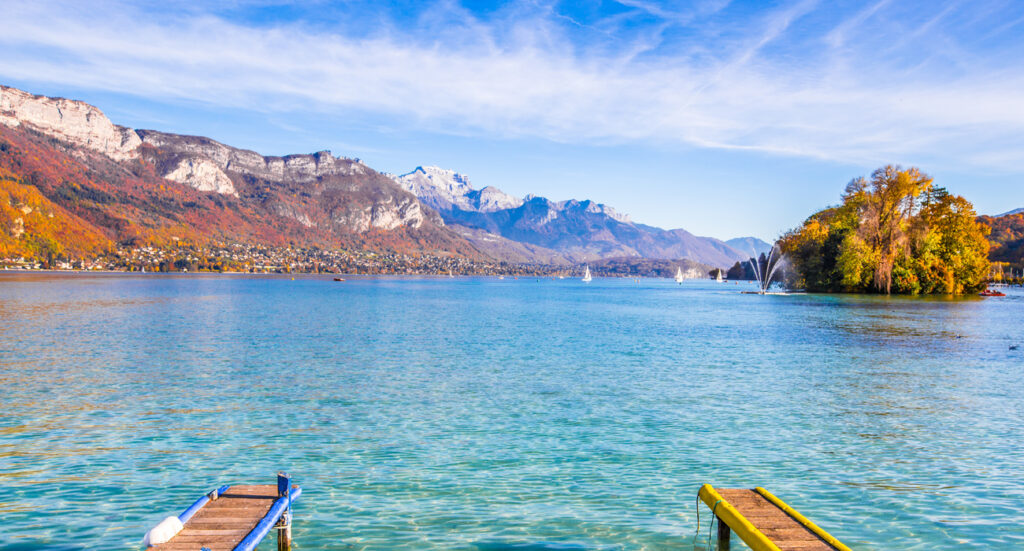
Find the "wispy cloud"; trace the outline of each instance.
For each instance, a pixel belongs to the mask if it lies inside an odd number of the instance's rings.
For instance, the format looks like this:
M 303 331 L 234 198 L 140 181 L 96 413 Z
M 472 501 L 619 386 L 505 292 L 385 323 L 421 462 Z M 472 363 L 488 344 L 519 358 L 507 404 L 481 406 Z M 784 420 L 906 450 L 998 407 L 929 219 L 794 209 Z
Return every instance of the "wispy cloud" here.
M 892 0 L 880 0 L 864 8 L 852 16 L 845 19 L 829 32 L 825 36 L 825 40 L 832 48 L 839 48 L 845 46 L 851 31 L 865 24 L 866 21 L 877 13 L 884 7 L 890 4 Z
M 623 5 L 670 21 L 688 32 L 669 33 L 657 23 L 637 30 L 621 14 L 608 17 L 600 36 L 617 41 L 613 47 L 597 38 L 576 36 L 588 26 L 548 5 L 523 4 L 482 19 L 450 1 L 425 10 L 410 25 L 385 22 L 373 32 L 353 33 L 347 25 L 309 24 L 302 17 L 289 22 L 229 20 L 216 13 L 163 11 L 159 16 L 117 2 L 81 8 L 74 3 L 40 2 L 8 6 L 0 25 L 0 77 L 94 88 L 161 98 L 182 98 L 269 112 L 314 111 L 381 113 L 421 129 L 473 135 L 528 136 L 567 142 L 614 142 L 640 140 L 758 151 L 857 162 L 930 159 L 969 164 L 981 159 L 1017 167 L 1024 159 L 1024 70 L 1006 54 L 1022 54 L 1020 43 L 976 44 L 960 37 L 950 14 L 935 10 L 918 13 L 886 0 L 852 14 L 823 13 L 809 0 L 793 3 L 767 13 L 741 13 L 723 28 L 719 18 L 730 9 L 723 1 L 685 15 L 651 3 L 626 0 Z M 899 16 L 901 27 L 927 27 L 927 35 L 885 50 L 897 41 L 885 34 Z M 945 60 L 932 44 L 944 44 L 958 56 L 955 69 L 942 69 Z M 996 13 L 997 22 L 1020 20 L 1017 13 Z

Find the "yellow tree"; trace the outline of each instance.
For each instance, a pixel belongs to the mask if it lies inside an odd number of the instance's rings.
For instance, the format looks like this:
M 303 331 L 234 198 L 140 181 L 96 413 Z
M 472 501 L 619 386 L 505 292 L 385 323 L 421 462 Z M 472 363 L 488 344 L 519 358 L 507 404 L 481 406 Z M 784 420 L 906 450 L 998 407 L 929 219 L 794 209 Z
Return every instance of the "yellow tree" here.
M 799 276 L 793 281 L 811 291 L 877 292 L 914 294 L 921 293 L 943 293 L 960 294 L 981 289 L 988 269 L 986 227 L 976 222 L 972 205 L 963 198 L 951 195 L 941 188 L 934 187 L 932 179 L 916 168 L 904 169 L 890 164 L 873 172 L 870 180 L 861 177 L 850 182 L 843 193 L 841 205 L 825 209 L 809 217 L 802 226 L 787 233 L 779 242 Z
M 859 194 L 853 195 L 863 202 L 858 235 L 877 259 L 873 280 L 874 286 L 878 291 L 891 292 L 893 268 L 900 257 L 909 254 L 911 224 L 919 206 L 918 197 L 931 188 L 933 179 L 916 168 L 903 169 L 895 165 L 888 165 L 873 172 L 870 183 L 862 181 Z M 850 195 L 850 185 L 846 193 Z

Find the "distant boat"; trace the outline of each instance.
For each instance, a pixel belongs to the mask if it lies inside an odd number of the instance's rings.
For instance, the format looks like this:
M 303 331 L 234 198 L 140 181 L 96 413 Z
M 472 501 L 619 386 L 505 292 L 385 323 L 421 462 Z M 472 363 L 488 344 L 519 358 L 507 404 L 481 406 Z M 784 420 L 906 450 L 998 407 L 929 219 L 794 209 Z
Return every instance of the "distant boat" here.
M 454 275 L 453 275 L 451 270 L 449 268 L 448 273 L 448 277 L 450 278 L 454 278 Z
M 987 289 L 978 294 L 984 297 L 1006 297 L 1005 293 L 998 291 Z
M 680 267 L 677 267 L 677 271 L 674 278 L 675 282 L 679 283 L 680 284 L 684 281 L 684 277 Z
M 586 266 L 584 275 L 582 279 L 583 283 L 588 283 L 592 281 L 592 276 L 588 266 Z
M 719 283 L 723 283 L 722 272 L 723 271 L 719 270 L 716 272 L 716 276 L 715 281 Z
M 504 280 L 505 279 L 504 275 L 499 275 L 498 279 L 500 280 Z
M 339 277 L 335 277 L 334 276 L 333 281 L 338 282 L 343 282 L 346 280 L 343 278 Z

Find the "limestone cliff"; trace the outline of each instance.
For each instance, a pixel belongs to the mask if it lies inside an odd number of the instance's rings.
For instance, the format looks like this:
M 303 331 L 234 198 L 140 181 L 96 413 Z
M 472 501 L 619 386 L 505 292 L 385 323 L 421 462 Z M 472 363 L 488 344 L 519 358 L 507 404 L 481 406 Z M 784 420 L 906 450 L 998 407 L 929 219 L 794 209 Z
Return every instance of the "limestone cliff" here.
M 391 230 L 402 227 L 419 228 L 427 223 L 439 226 L 444 222 L 432 211 L 427 211 L 414 195 L 403 190 L 390 179 L 369 168 L 357 159 L 333 156 L 330 151 L 280 157 L 264 156 L 252 151 L 235 148 L 204 137 L 178 135 L 149 130 L 138 130 L 144 146 L 141 150 L 143 157 L 154 164 L 165 177 L 202 190 L 217 191 L 260 202 L 281 216 L 293 219 L 310 228 L 332 228 L 362 233 L 372 229 Z M 265 196 L 268 189 L 279 191 L 272 196 Z
M 24 124 L 75 146 L 87 148 L 119 161 L 127 160 L 136 156 L 141 140 L 134 130 L 113 124 L 97 107 L 78 101 L 34 95 L 20 90 L 0 85 L 0 124 L 16 127 Z
M 171 153 L 184 158 L 208 160 L 224 171 L 231 171 L 269 181 L 282 181 L 309 182 L 328 176 L 366 174 L 368 168 L 357 160 L 332 156 L 330 151 L 323 151 L 312 154 L 300 154 L 281 157 L 265 157 L 253 151 L 234 148 L 205 137 L 172 134 L 150 130 L 139 130 L 138 134 L 146 144 L 166 153 Z
M 200 191 L 211 191 L 223 194 L 238 195 L 230 178 L 219 169 L 215 162 L 198 158 L 182 158 L 171 171 L 164 174 L 165 178 L 188 185 Z

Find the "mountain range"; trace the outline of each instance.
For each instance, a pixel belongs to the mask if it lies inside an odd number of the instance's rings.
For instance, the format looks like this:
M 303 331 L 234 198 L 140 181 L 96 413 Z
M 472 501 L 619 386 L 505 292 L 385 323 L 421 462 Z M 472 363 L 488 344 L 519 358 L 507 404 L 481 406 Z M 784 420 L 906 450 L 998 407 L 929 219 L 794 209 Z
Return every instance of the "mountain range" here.
M 682 229 L 666 230 L 641 224 L 607 206 L 587 200 L 552 201 L 538 196 L 515 197 L 491 186 L 475 189 L 464 175 L 434 167 L 422 167 L 402 176 L 383 175 L 357 159 L 332 155 L 329 151 L 274 157 L 226 145 L 208 138 L 129 128 L 113 124 L 98 108 L 79 101 L 35 95 L 0 85 L 0 258 L 52 254 L 81 257 L 123 246 L 229 242 L 275 246 L 342 247 L 529 263 L 565 264 L 614 257 L 686 259 L 723 268 L 769 246 L 762 241 L 747 237 L 731 243 L 691 234 Z
M 421 167 L 400 176 L 391 175 L 394 181 L 438 212 L 446 223 L 469 237 L 462 228 L 479 231 L 511 241 L 531 245 L 561 256 L 568 262 L 592 261 L 603 258 L 628 257 L 671 259 L 686 258 L 716 266 L 728 266 L 768 249 L 770 245 L 756 238 L 739 238 L 732 244 L 713 238 L 696 236 L 682 229 L 667 230 L 633 222 L 629 217 L 606 205 L 587 200 L 555 201 L 531 194 L 520 199 L 492 186 L 475 189 L 466 175 L 433 166 Z M 479 248 L 489 251 L 488 242 L 479 240 L 473 242 Z

